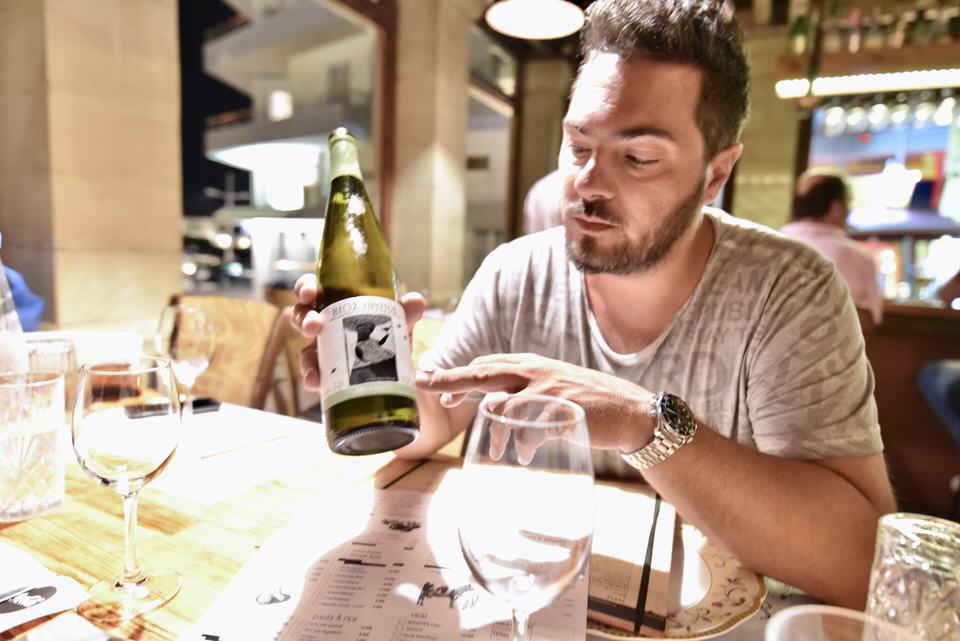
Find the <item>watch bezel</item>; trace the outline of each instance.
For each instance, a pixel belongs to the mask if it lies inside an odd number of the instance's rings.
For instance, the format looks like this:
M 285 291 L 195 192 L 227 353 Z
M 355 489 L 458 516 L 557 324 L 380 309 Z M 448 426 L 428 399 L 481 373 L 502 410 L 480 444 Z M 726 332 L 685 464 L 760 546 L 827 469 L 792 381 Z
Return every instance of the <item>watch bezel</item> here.
M 657 406 L 658 424 L 656 429 L 664 429 L 668 431 L 674 436 L 680 439 L 686 439 L 692 437 L 696 431 L 696 420 L 689 406 L 680 397 L 662 391 L 657 397 Z

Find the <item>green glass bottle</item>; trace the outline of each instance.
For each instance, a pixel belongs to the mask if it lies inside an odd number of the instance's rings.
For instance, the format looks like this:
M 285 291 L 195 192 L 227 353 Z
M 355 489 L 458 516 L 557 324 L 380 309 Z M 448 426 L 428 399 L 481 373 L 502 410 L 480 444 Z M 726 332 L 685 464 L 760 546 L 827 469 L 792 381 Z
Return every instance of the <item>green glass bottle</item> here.
M 317 267 L 317 279 L 322 289 L 315 307 L 324 319 L 324 329 L 318 340 L 318 354 L 321 377 L 321 398 L 328 441 L 332 450 L 341 454 L 355 455 L 372 454 L 397 449 L 414 441 L 420 432 L 408 330 L 403 309 L 397 301 L 397 282 L 389 251 L 364 186 L 359 166 L 356 139 L 344 128 L 338 128 L 329 135 L 331 185 Z

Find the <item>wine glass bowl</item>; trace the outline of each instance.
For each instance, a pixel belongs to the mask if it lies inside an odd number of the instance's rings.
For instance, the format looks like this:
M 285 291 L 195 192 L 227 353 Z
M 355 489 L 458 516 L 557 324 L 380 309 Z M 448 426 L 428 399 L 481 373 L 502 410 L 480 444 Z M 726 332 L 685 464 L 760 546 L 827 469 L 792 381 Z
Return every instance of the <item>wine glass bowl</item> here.
M 136 511 L 139 491 L 165 468 L 173 456 L 179 441 L 181 423 L 179 394 L 169 360 L 161 358 L 143 358 L 130 361 L 89 365 L 81 368 L 72 422 L 72 444 L 77 459 L 84 472 L 98 483 L 118 493 L 123 501 L 125 527 L 123 572 L 117 577 L 103 580 L 91 587 L 89 598 L 78 607 L 79 613 L 90 618 L 112 621 L 128 620 L 163 605 L 178 593 L 180 585 L 179 575 L 169 570 L 140 568 L 136 552 Z
M 589 556 L 594 516 L 593 473 L 588 435 L 583 409 L 563 399 L 527 394 L 498 394 L 487 396 L 480 405 L 467 448 L 463 472 L 464 508 L 459 520 L 459 537 L 464 557 L 476 580 L 489 592 L 508 604 L 514 612 L 514 637 L 518 641 L 526 638 L 528 616 L 549 604 L 581 575 Z
M 192 389 L 197 379 L 205 372 L 213 358 L 216 348 L 216 334 L 215 327 L 207 312 L 200 308 L 183 305 L 171 305 L 163 308 L 155 338 L 155 348 L 157 353 L 169 359 L 178 383 L 183 387 L 187 402 L 185 406 L 188 414 L 192 413 Z

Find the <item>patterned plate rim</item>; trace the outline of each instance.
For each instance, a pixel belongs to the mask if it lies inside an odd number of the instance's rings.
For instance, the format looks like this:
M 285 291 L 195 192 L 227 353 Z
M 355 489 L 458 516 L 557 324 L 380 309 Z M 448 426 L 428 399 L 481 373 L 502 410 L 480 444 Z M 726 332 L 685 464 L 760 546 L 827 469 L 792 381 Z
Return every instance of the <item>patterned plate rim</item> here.
M 690 524 L 685 523 L 681 525 L 684 530 L 690 529 L 698 535 L 703 543 L 699 546 L 698 553 L 706 564 L 710 572 L 712 586 L 700 601 L 668 616 L 667 634 L 662 638 L 691 640 L 708 639 L 731 630 L 758 612 L 767 594 L 766 585 L 762 575 L 746 569 L 730 554 L 709 544 L 700 532 Z M 705 549 L 712 553 L 711 558 L 721 557 L 735 565 L 737 574 L 749 582 L 757 584 L 752 603 L 745 609 L 714 627 L 703 631 L 684 634 L 669 634 L 669 623 L 677 614 L 701 608 L 710 598 L 715 598 L 714 591 L 719 586 L 715 578 L 715 568 L 704 554 Z M 638 636 L 588 619 L 587 624 L 588 632 L 602 638 L 613 639 L 651 639 L 655 637 Z

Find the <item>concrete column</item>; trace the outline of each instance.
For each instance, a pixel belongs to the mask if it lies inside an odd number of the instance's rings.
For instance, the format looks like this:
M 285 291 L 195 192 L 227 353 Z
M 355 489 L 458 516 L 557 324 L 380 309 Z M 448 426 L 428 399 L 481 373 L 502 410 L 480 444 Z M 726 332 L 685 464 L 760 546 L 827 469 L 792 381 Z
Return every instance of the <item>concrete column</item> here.
M 442 304 L 459 295 L 463 287 L 464 240 L 466 208 L 466 145 L 469 75 L 470 27 L 481 14 L 484 4 L 483 0 L 399 0 L 395 140 L 396 157 L 391 230 L 392 255 L 400 278 L 408 288 L 423 291 L 431 304 Z
M 155 318 L 170 294 L 180 290 L 181 184 L 177 0 L 107 0 L 79 3 L 68 0 L 0 0 L 0 141 L 0 228 L 3 234 L 3 261 L 23 273 L 30 286 L 46 300 L 45 320 L 63 327 Z
M 525 62 L 523 73 L 523 89 L 521 113 L 521 138 L 519 142 L 520 157 L 517 190 L 517 211 L 521 212 L 525 195 L 534 182 L 556 168 L 562 135 L 561 127 L 573 78 L 573 70 L 568 61 L 556 59 L 535 60 Z M 523 233 L 519 227 L 514 233 Z M 518 219 L 522 226 L 522 215 Z
M 736 171 L 732 210 L 734 215 L 777 228 L 787 222 L 792 199 L 795 154 L 798 131 L 798 114 L 795 100 L 781 100 L 776 97 L 774 87 L 777 77 L 775 63 L 782 52 L 786 34 L 786 27 L 758 27 L 746 33 L 746 45 L 751 65 L 750 116 L 742 134 L 744 150 Z

